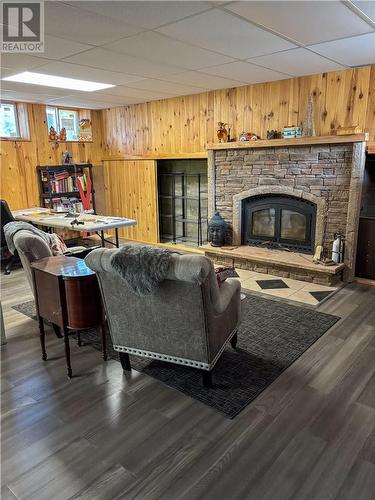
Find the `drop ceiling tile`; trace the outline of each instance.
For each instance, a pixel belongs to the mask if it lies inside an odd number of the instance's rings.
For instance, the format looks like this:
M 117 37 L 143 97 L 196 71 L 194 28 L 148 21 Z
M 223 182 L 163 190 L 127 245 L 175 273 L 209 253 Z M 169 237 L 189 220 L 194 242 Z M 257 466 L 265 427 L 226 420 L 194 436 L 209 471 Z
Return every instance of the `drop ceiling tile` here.
M 368 1 L 353 1 L 352 3 L 357 7 L 367 16 L 374 22 L 375 22 L 375 1 L 371 1 L 367 0 Z
M 81 54 L 66 59 L 66 61 L 112 71 L 122 72 L 149 78 L 158 78 L 170 74 L 182 72 L 183 68 L 165 64 L 153 62 L 148 60 L 137 57 L 137 58 L 124 54 L 117 53 L 100 48 L 96 48 Z
M 237 87 L 246 82 L 224 78 L 217 76 L 195 71 L 190 71 L 174 75 L 168 75 L 168 81 L 175 82 L 190 85 L 202 88 L 209 90 L 225 88 Z
M 113 41 L 122 37 L 129 36 L 139 33 L 143 29 L 128 24 L 123 21 L 110 18 L 91 12 L 81 10 L 74 6 L 60 2 L 52 1 L 47 1 L 45 4 L 45 32 L 47 34 L 62 38 L 92 45 L 99 45 Z
M 299 76 L 313 74 L 330 71 L 335 71 L 344 69 L 346 68 L 340 65 L 303 48 L 298 48 L 275 54 L 253 58 L 249 62 L 266 67 L 275 71 L 279 71 L 287 73 L 293 76 Z
M 136 89 L 142 89 L 159 92 L 173 96 L 192 94 L 195 93 L 204 92 L 206 89 L 175 82 L 165 81 L 153 79 L 145 79 L 133 85 Z
M 239 61 L 227 64 L 204 69 L 204 72 L 207 73 L 228 78 L 233 78 L 242 82 L 251 83 L 258 83 L 283 79 L 290 78 L 290 75 L 288 75 L 252 64 L 245 62 Z
M 84 44 L 70 40 L 68 40 L 49 35 L 45 35 L 44 52 L 40 53 L 40 57 L 48 59 L 61 59 L 72 55 L 92 48 L 91 45 Z M 39 54 L 36 54 L 36 57 L 39 57 Z
M 213 7 L 207 2 L 201 1 L 104 1 L 81 1 L 75 2 L 67 2 L 77 7 L 106 16 L 145 28 L 150 29 L 166 24 L 203 11 Z
M 206 49 L 217 51 L 223 54 L 238 58 L 248 58 L 254 56 L 262 55 L 284 50 L 294 47 L 295 45 L 279 37 L 257 27 L 235 16 L 217 9 L 194 16 L 158 29 L 158 31 L 174 38 L 197 45 Z
M 333 59 L 342 64 L 353 66 L 370 65 L 375 64 L 375 33 L 368 34 L 324 43 L 311 46 L 311 49 L 322 55 Z
M 73 94 L 75 95 L 69 96 L 83 101 L 92 102 L 97 102 L 110 104 L 120 106 L 126 104 L 135 104 L 143 100 L 139 98 L 129 97 L 124 97 L 109 95 L 104 95 L 97 92 L 84 93 L 79 92 Z
M 138 57 L 149 58 L 151 56 L 153 61 L 163 63 L 166 61 L 170 64 L 178 66 L 182 64 L 184 68 L 191 69 L 197 69 L 233 61 L 233 58 L 202 49 L 168 37 L 159 33 L 149 31 L 106 45 L 104 48 Z
M 62 76 L 66 77 L 111 84 L 115 85 L 120 84 L 130 83 L 142 80 L 142 77 L 104 70 L 89 67 L 78 64 L 74 64 L 61 61 L 57 61 L 55 62 L 51 62 L 41 67 L 34 70 L 36 72 L 58 76 Z
M 48 104 L 58 106 L 66 106 L 79 108 L 84 109 L 104 109 L 119 106 L 116 104 L 110 103 L 105 101 L 99 102 L 94 101 L 90 101 L 86 99 L 82 99 L 74 97 L 65 97 L 67 98 L 55 99 L 47 99 Z
M 35 94 L 28 92 L 23 92 L 7 91 L 1 90 L 1 98 L 5 100 L 9 100 L 21 102 L 29 102 L 42 103 L 47 102 L 48 99 L 56 99 L 56 96 L 54 96 L 43 94 Z
M 8 69 L 13 70 L 13 74 L 26 71 L 50 62 L 49 60 L 41 60 L 41 58 L 28 55 L 24 54 L 19 54 L 1 53 L 1 66 Z
M 143 89 L 139 89 L 134 87 L 122 86 L 117 86 L 115 87 L 101 90 L 96 92 L 97 95 L 102 95 L 104 100 L 104 96 L 109 95 L 121 97 L 129 97 L 139 99 L 151 100 L 160 99 L 168 97 L 168 94 L 164 94 L 156 91 Z M 139 82 L 132 84 L 133 85 L 137 85 Z
M 11 75 L 16 73 L 15 70 L 12 70 L 8 68 L 2 67 L 0 67 L 0 79 L 5 78 L 3 77 L 11 76 Z M 0 83 L 0 89 L 1 87 L 1 81 Z
M 235 2 L 225 7 L 225 8 L 250 20 L 304 44 L 311 44 L 345 37 L 358 34 L 362 34 L 371 31 L 370 26 L 363 20 L 345 6 L 343 2 L 337 1 L 256 1 L 252 2 Z

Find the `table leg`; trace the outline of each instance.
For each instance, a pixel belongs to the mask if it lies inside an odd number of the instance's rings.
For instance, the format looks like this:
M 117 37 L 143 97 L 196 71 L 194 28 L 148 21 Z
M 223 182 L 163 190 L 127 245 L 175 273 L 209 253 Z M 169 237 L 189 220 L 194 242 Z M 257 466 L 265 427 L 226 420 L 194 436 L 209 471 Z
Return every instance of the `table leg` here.
M 69 338 L 68 331 L 65 327 L 64 330 L 64 336 L 65 352 L 67 368 L 67 372 L 68 378 L 72 378 L 72 371 L 70 357 L 70 351 Z
M 47 355 L 45 347 L 45 335 L 44 322 L 42 317 L 40 316 L 39 315 L 38 322 L 39 320 L 40 339 L 41 346 L 42 352 L 42 360 L 45 361 L 47 360 Z
M 54 331 L 57 338 L 61 338 L 64 336 L 61 334 L 61 330 L 59 326 L 54 324 L 52 324 L 52 327 Z
M 103 321 L 100 326 L 101 330 L 102 342 L 102 352 L 103 360 L 106 361 L 107 361 L 107 351 L 106 338 L 106 334 L 105 321 Z
M 104 231 L 99 232 L 101 233 L 101 246 L 104 247 L 105 247 L 105 244 Z
M 81 335 L 80 331 L 78 331 L 76 332 L 77 336 L 77 343 L 78 347 L 81 347 L 82 345 L 81 339 Z
M 118 232 L 118 228 L 115 228 L 115 239 L 116 247 L 119 248 L 119 239 Z

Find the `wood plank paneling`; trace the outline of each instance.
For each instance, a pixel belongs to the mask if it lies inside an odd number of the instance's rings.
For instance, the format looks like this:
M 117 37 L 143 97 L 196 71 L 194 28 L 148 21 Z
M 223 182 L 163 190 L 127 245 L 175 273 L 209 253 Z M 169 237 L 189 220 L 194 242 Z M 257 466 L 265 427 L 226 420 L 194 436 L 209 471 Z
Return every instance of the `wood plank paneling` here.
M 101 163 L 102 153 L 102 142 L 101 111 L 80 110 L 80 116 L 91 117 L 94 141 L 93 143 L 53 143 L 48 140 L 46 120 L 45 105 L 35 104 L 22 104 L 22 112 L 27 112 L 29 135 L 30 140 L 17 141 L 1 140 L 0 145 L 1 177 L 1 184 L 0 189 L 1 197 L 6 199 L 12 210 L 40 205 L 38 183 L 35 165 L 42 164 L 61 164 L 62 153 L 67 150 L 72 153 L 74 160 L 78 162 L 90 162 L 96 164 Z M 101 192 L 97 190 L 97 197 Z
M 232 137 L 237 138 L 243 130 L 253 132 L 264 139 L 268 129 L 281 130 L 283 126 L 303 124 L 309 95 L 313 95 L 316 135 L 328 135 L 339 126 L 359 125 L 370 133 L 370 143 L 375 142 L 375 67 L 364 67 L 343 71 L 306 76 L 297 78 L 215 91 L 111 109 L 102 111 L 105 156 L 114 156 L 187 153 L 204 151 L 208 143 L 217 142 L 216 133 L 218 120 L 229 124 Z
M 368 131 L 370 135 L 369 150 L 372 149 L 375 153 L 375 66 L 372 66 L 370 75 L 369 84 L 369 90 L 367 107 L 366 122 L 367 131 Z
M 100 187 L 103 183 L 102 171 L 99 166 L 93 175 L 100 177 L 96 183 L 96 195 L 99 211 L 127 216 L 135 210 L 139 216 L 137 228 L 128 230 L 127 236 L 145 241 L 156 241 L 157 226 L 155 166 L 151 158 L 191 156 L 204 152 L 210 143 L 217 142 L 216 133 L 218 120 L 229 124 L 232 137 L 237 138 L 242 131 L 252 131 L 264 139 L 269 128 L 281 130 L 283 126 L 302 124 L 305 118 L 308 96 L 313 95 L 316 135 L 329 135 L 333 129 L 342 126 L 359 125 L 370 133 L 370 146 L 375 143 L 375 66 L 289 79 L 215 91 L 99 111 L 90 111 L 94 139 L 94 143 L 61 143 L 57 145 L 48 141 L 45 119 L 45 106 L 36 104 L 25 104 L 29 120 L 30 141 L 1 141 L 2 174 L 1 195 L 9 201 L 11 208 L 15 209 L 39 204 L 38 190 L 34 165 L 60 163 L 62 152 L 68 149 L 76 161 L 90 161 L 94 164 L 100 164 L 101 160 L 112 158 L 118 162 L 106 163 L 106 196 Z M 132 162 L 119 160 L 130 155 L 147 158 L 148 164 L 136 159 Z M 143 211 L 138 209 L 140 201 L 147 204 L 143 221 Z M 148 198 L 153 192 L 154 200 Z M 114 192 L 109 197 L 108 190 Z M 135 191 L 137 184 L 140 191 Z
M 153 160 L 119 160 L 117 161 L 104 161 L 104 183 L 105 189 L 106 211 L 112 215 L 117 216 L 123 216 L 137 220 L 137 225 L 134 227 L 123 229 L 119 231 L 121 236 L 127 239 L 151 243 L 158 243 L 158 224 L 157 191 L 156 162 Z

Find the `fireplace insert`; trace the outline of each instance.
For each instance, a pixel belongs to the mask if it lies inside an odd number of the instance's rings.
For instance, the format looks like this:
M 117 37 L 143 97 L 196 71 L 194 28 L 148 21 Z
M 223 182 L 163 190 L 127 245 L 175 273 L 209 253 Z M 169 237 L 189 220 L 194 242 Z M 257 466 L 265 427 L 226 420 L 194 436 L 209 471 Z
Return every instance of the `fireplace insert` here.
M 242 244 L 261 246 L 267 246 L 273 248 L 284 248 L 307 253 L 313 253 L 315 233 L 316 205 L 311 202 L 291 196 L 283 195 L 263 195 L 249 198 L 242 201 Z

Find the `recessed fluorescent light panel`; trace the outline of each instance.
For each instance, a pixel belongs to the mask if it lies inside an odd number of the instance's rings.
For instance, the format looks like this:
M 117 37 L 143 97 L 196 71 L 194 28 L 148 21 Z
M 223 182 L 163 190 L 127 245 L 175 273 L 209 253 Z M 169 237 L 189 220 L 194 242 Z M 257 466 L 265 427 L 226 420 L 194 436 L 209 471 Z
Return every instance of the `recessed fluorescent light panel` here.
M 63 77 L 31 72 L 23 72 L 15 75 L 3 78 L 3 80 L 28 84 L 32 84 L 53 87 L 68 89 L 82 91 L 91 92 L 108 88 L 114 87 L 114 85 L 82 80 Z

